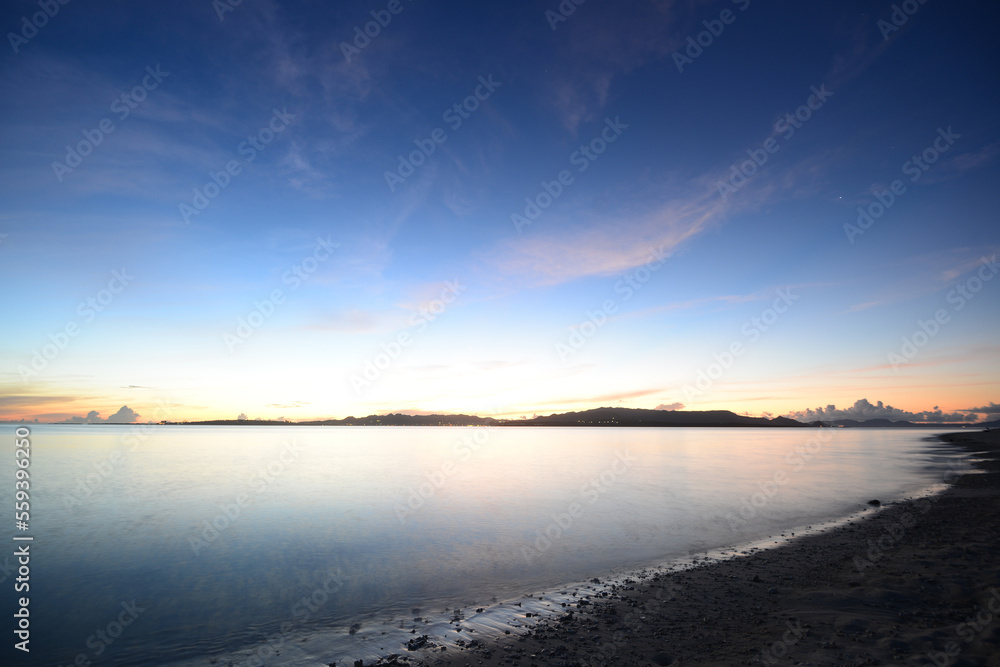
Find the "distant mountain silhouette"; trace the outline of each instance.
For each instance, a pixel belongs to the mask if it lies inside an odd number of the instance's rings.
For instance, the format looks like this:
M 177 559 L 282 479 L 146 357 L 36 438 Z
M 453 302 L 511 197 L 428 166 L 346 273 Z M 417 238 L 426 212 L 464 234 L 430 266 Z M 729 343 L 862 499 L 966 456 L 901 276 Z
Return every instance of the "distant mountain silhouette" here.
M 830 426 L 850 428 L 855 427 L 880 428 L 922 428 L 953 429 L 957 428 L 994 429 L 1000 428 L 1000 421 L 965 423 L 916 423 L 904 420 L 894 421 L 888 419 L 881 418 L 877 419 L 861 420 L 846 419 L 830 421 L 818 421 L 810 422 L 809 426 Z
M 660 426 L 719 427 L 740 426 L 763 427 L 804 427 L 808 425 L 792 419 L 781 417 L 771 419 L 738 415 L 730 411 L 722 410 L 700 411 L 672 411 L 605 407 L 578 412 L 572 412 L 536 417 L 530 420 L 508 421 L 502 425 L 543 426 Z
M 366 417 L 358 418 L 351 416 L 341 419 L 333 419 L 298 422 L 290 422 L 259 420 L 216 420 L 197 422 L 185 422 L 191 425 L 308 425 L 335 426 L 472 426 L 499 425 L 498 420 L 492 418 L 464 415 L 420 415 L 389 414 L 385 415 L 370 415 Z
M 832 422 L 834 426 L 853 427 L 872 427 L 895 428 L 903 428 L 921 426 L 905 420 L 894 421 L 884 418 L 877 418 L 875 419 L 863 420 L 845 419 Z
M 361 418 L 356 418 L 352 416 L 339 420 L 334 419 L 317 421 L 299 422 L 304 425 L 376 426 L 473 426 L 498 425 L 498 420 L 492 418 L 466 415 L 446 415 L 442 414 L 422 415 L 409 415 L 398 413 L 397 414 L 371 415 Z
M 783 417 L 771 419 L 738 415 L 730 411 L 721 410 L 703 411 L 674 411 L 605 407 L 578 412 L 560 413 L 517 420 L 461 415 L 440 414 L 422 415 L 391 414 L 298 422 L 287 422 L 256 420 L 215 420 L 189 423 L 193 425 L 284 425 L 351 426 L 591 426 L 626 426 L 630 427 L 653 426 L 723 427 L 729 426 L 780 427 L 804 427 L 809 425 Z
M 785 417 L 767 418 L 746 416 L 723 410 L 695 411 L 673 411 L 608 407 L 603 407 L 577 412 L 560 413 L 526 419 L 499 419 L 458 414 L 407 415 L 403 414 L 370 415 L 365 417 L 292 422 L 257 420 L 217 420 L 185 423 L 193 425 L 224 425 L 257 426 L 280 425 L 347 426 L 489 426 L 512 427 L 537 426 L 587 427 L 835 427 L 920 428 L 1000 428 L 1000 421 L 970 424 L 918 424 L 907 421 L 892 421 L 887 419 L 857 420 L 843 420 L 805 423 Z

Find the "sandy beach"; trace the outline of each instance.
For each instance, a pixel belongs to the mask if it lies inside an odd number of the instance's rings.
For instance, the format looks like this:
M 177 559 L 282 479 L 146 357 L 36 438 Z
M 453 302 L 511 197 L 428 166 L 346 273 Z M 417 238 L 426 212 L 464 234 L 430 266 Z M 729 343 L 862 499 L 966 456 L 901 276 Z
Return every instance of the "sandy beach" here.
M 1000 475 L 997 453 L 1000 448 L 1000 432 L 973 432 L 943 436 L 945 440 L 977 454 L 979 471 L 953 478 L 953 486 L 937 496 L 891 504 L 839 528 L 744 557 L 701 565 L 681 572 L 641 574 L 610 588 L 595 585 L 593 594 L 580 593 L 578 604 L 566 606 L 566 614 L 512 629 L 498 640 L 475 640 L 467 633 L 464 648 L 401 653 L 377 664 L 569 666 L 578 665 L 962 665 L 1000 665 Z

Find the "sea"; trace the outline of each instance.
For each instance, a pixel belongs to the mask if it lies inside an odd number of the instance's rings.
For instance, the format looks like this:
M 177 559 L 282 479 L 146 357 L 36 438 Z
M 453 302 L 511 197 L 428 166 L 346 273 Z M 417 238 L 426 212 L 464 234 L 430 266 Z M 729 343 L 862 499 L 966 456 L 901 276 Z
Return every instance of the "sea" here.
M 0 552 L 0 598 L 4 607 L 5 664 L 58 665 L 350 665 L 393 653 L 421 656 L 531 624 L 602 582 L 625 581 L 635 572 L 689 567 L 709 559 L 738 556 L 857 518 L 899 500 L 937 492 L 972 465 L 964 453 L 933 439 L 937 431 L 853 428 L 381 427 L 25 424 L 2 426 L 0 494 L 8 508 L 7 548 Z M 14 514 L 17 490 L 27 490 L 28 525 L 17 526 Z M 16 441 L 27 440 L 31 458 L 25 469 L 16 464 Z M 13 648 L 26 624 L 30 654 Z M 29 488 L 15 489 L 17 470 L 25 470 Z

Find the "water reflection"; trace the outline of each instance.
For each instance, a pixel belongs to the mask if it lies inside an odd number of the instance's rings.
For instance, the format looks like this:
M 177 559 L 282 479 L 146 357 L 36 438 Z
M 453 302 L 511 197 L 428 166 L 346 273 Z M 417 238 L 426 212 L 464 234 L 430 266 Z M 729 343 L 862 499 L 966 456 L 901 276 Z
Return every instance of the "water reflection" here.
M 298 632 L 353 625 L 360 618 L 408 613 L 412 607 L 443 609 L 452 600 L 487 600 L 581 579 L 618 568 L 753 539 L 790 527 L 852 513 L 872 497 L 886 501 L 938 481 L 957 455 L 910 432 L 836 429 L 679 429 L 203 427 L 156 427 L 136 444 L 132 428 L 113 426 L 50 426 L 33 428 L 37 571 L 32 587 L 34 621 L 46 640 L 37 664 L 70 663 L 78 653 L 105 664 L 143 664 L 150 654 L 194 657 L 262 640 L 288 623 Z M 98 656 L 90 637 L 132 601 L 146 611 Z

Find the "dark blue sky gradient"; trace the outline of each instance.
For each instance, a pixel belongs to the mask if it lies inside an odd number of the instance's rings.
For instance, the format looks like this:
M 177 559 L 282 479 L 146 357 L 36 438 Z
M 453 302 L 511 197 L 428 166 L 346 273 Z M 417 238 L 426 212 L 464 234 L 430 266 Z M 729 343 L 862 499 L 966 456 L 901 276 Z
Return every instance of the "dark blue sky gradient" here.
M 520 414 L 612 404 L 784 413 L 867 397 L 918 412 L 940 405 L 948 413 L 988 404 L 997 397 L 999 283 L 988 282 L 960 312 L 946 298 L 998 250 L 997 6 L 979 1 L 907 3 L 917 11 L 885 40 L 879 22 L 892 20 L 893 2 L 585 2 L 552 31 L 545 14 L 559 3 L 410 2 L 348 63 L 341 45 L 388 3 L 243 2 L 220 19 L 210 1 L 161 3 L 66 3 L 32 38 L 1 55 L 0 272 L 7 286 L 0 303 L 14 317 L 0 344 L 0 417 L 60 418 L 128 405 L 151 417 L 155 400 L 168 401 L 179 418 L 234 416 L 308 418 L 404 409 Z M 41 370 L 25 373 L 37 351 L 124 265 L 136 280 Z M 454 279 L 465 288 L 376 379 L 359 389 L 355 378 Z M 903 366 L 892 367 L 890 355 L 941 307 L 953 317 Z M 790 285 L 799 299 L 757 340 L 747 341 L 741 329 Z M 235 349 L 225 338 L 276 287 L 288 298 Z M 718 184 L 771 138 L 778 147 L 747 183 L 722 199 Z M 339 250 L 294 291 L 281 277 L 329 236 Z M 80 165 L 59 177 L 53 167 L 106 117 L 116 126 Z M 391 189 L 385 177 L 439 127 L 447 137 L 412 175 Z M 565 169 L 573 179 L 536 220 L 518 230 L 512 219 Z M 898 178 L 907 189 L 863 235 L 844 230 Z M 916 182 L 902 169 L 948 128 L 960 136 Z M 241 169 L 206 209 L 185 218 L 183 208 L 233 159 Z M 680 73 L 673 57 L 724 11 L 734 18 Z M 250 163 L 238 147 L 270 122 L 276 109 L 295 117 Z M 125 119 L 111 105 L 158 66 L 168 74 Z M 442 114 L 475 92 L 481 76 L 501 84 L 454 130 Z M 748 350 L 701 394 L 685 390 L 735 341 Z M 671 256 L 626 300 L 614 287 L 662 246 Z M 608 119 L 628 126 L 582 171 L 573 153 L 602 133 Z M 833 92 L 790 137 L 774 124 L 808 102 L 813 88 Z M 562 347 L 611 298 L 617 310 L 568 356 Z M 5 33 L 17 33 L 38 4 L 8 1 L 0 14 Z

